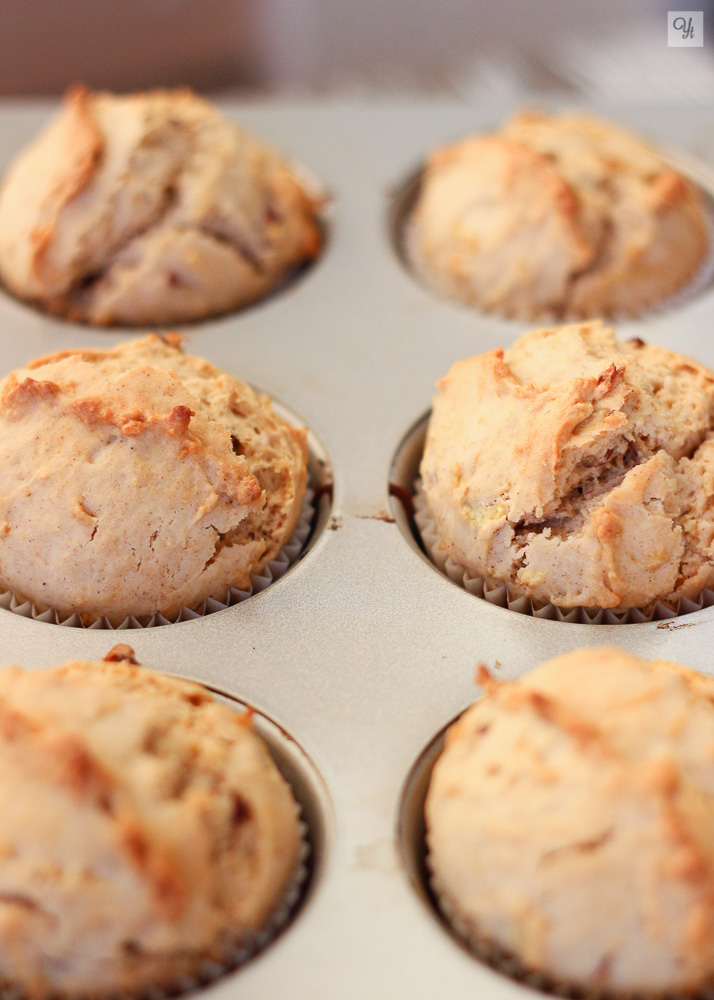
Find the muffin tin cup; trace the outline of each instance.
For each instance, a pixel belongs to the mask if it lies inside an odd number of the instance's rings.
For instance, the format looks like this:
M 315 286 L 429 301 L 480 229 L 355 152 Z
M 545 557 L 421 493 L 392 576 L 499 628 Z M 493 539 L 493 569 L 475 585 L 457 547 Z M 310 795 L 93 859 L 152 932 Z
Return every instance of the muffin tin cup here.
M 683 596 L 674 606 L 657 601 L 649 611 L 633 608 L 620 613 L 608 609 L 579 607 L 567 610 L 550 603 L 540 603 L 521 594 L 514 593 L 506 582 L 495 584 L 482 577 L 472 575 L 449 555 L 430 512 L 422 487 L 421 480 L 417 480 L 413 497 L 414 519 L 427 554 L 436 567 L 450 579 L 469 593 L 490 603 L 524 615 L 563 622 L 597 625 L 630 624 L 667 620 L 695 612 L 714 605 L 714 590 L 704 589 L 694 601 Z
M 113 626 L 105 616 L 86 626 L 78 612 L 63 617 L 62 613 L 51 608 L 41 612 L 31 601 L 20 599 L 11 591 L 0 591 L 0 607 L 15 614 L 38 621 L 69 627 L 93 629 L 122 630 L 161 626 L 202 617 L 238 604 L 260 592 L 282 577 L 301 556 L 311 535 L 315 512 L 315 492 L 308 487 L 305 493 L 297 526 L 290 539 L 274 559 L 268 563 L 260 574 L 252 575 L 249 589 L 229 588 L 223 601 L 213 598 L 207 598 L 195 608 L 182 607 L 174 617 L 168 619 L 158 611 L 147 617 L 128 616 L 117 626 Z
M 293 916 L 300 901 L 308 878 L 308 861 L 310 853 L 309 828 L 301 817 L 301 810 L 298 804 L 300 842 L 297 861 L 292 873 L 275 906 L 260 929 L 248 935 L 243 935 L 228 944 L 222 961 L 207 959 L 199 960 L 193 974 L 179 977 L 170 985 L 149 987 L 134 996 L 127 994 L 112 995 L 112 1000 L 157 1000 L 193 992 L 237 971 L 269 946 L 285 927 Z
M 536 325 L 558 324 L 584 321 L 582 315 L 544 313 L 532 317 L 502 313 L 495 310 L 488 310 L 453 293 L 432 275 L 419 250 L 414 212 L 418 199 L 425 170 L 424 165 L 403 182 L 396 196 L 396 204 L 391 213 L 392 239 L 398 256 L 407 270 L 427 289 L 442 299 L 460 304 L 480 315 Z M 670 310 L 679 308 L 695 299 L 714 284 L 714 176 L 696 161 L 661 150 L 665 161 L 690 179 L 697 187 L 703 202 L 709 251 L 690 277 L 675 292 L 637 312 L 614 312 L 603 317 L 607 322 L 612 323 L 652 319 Z
M 169 997 L 193 993 L 235 973 L 270 946 L 296 916 L 311 892 L 322 848 L 322 833 L 315 809 L 312 768 L 305 770 L 305 760 L 296 768 L 291 753 L 296 745 L 287 733 L 251 705 L 221 691 L 207 687 L 214 698 L 232 710 L 252 714 L 252 727 L 267 747 L 273 762 L 291 789 L 295 802 L 299 841 L 297 855 L 293 869 L 277 900 L 260 928 L 253 932 L 233 937 L 226 931 L 221 959 L 199 959 L 192 973 L 180 975 L 167 984 L 149 986 L 134 994 L 120 993 L 111 1000 L 164 1000 Z M 0 1000 L 10 1000 L 1 993 Z M 20 996 L 11 1000 L 23 1000 Z
M 291 873 L 260 928 L 239 935 L 224 927 L 217 950 L 221 957 L 187 957 L 184 964 L 192 967 L 190 972 L 177 971 L 173 977 L 166 977 L 162 983 L 147 983 L 132 990 L 109 990 L 91 995 L 108 1000 L 161 1000 L 195 993 L 238 971 L 272 944 L 294 919 L 312 891 L 316 868 L 320 866 L 323 834 L 320 818 L 316 818 L 313 782 L 315 778 L 311 765 L 306 769 L 304 761 L 296 768 L 293 758 L 296 745 L 289 735 L 259 710 L 221 691 L 207 687 L 214 699 L 235 711 L 251 716 L 251 725 L 267 749 L 274 764 L 291 790 L 295 804 L 298 838 L 296 857 Z M 0 976 L 0 1000 L 30 1000 L 29 995 Z M 110 653 L 122 651 L 115 659 L 133 658 L 133 648 L 119 643 Z M 276 730 L 280 734 L 276 743 Z
M 399 810 L 398 836 L 404 865 L 418 895 L 444 928 L 469 955 L 499 974 L 505 976 L 516 984 L 548 994 L 579 1000 L 613 1000 L 613 992 L 599 991 L 593 986 L 574 986 L 529 968 L 514 954 L 501 945 L 479 933 L 478 927 L 463 916 L 458 905 L 446 891 L 432 867 L 425 821 L 425 803 L 434 766 L 443 753 L 446 734 L 461 716 L 460 715 L 448 722 L 426 746 L 414 764 L 403 787 Z M 640 1000 L 646 1000 L 646 994 L 636 994 Z

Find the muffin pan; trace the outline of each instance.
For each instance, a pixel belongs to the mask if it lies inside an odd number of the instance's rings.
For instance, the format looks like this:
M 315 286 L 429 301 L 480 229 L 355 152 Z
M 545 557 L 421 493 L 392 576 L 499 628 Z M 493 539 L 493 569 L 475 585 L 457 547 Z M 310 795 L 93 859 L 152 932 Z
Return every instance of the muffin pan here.
M 487 997 L 491 1000 L 518 1000 L 526 989 L 476 960 L 457 944 L 419 897 L 423 876 L 399 844 L 418 836 L 416 811 L 400 809 L 401 793 L 414 762 L 443 726 L 475 698 L 474 665 L 483 660 L 501 677 L 516 677 L 549 657 L 583 645 L 616 644 L 641 656 L 671 659 L 713 674 L 714 608 L 666 621 L 613 626 L 559 622 L 524 616 L 479 600 L 438 574 L 396 522 L 399 501 L 389 494 L 390 471 L 400 444 L 429 406 L 434 382 L 458 359 L 512 342 L 529 325 L 487 317 L 441 299 L 414 281 L 395 254 L 390 228 L 395 192 L 431 147 L 502 118 L 509 107 L 425 102 L 400 105 L 226 106 L 227 112 L 307 166 L 333 194 L 331 235 L 321 260 L 297 283 L 244 312 L 188 328 L 187 348 L 275 396 L 302 418 L 320 442 L 334 482 L 328 522 L 300 561 L 277 582 L 240 605 L 190 621 L 131 632 L 138 659 L 148 667 L 196 680 L 256 707 L 300 744 L 309 759 L 314 876 L 307 900 L 290 927 L 260 956 L 197 995 L 254 1000 L 289 994 L 292 1000 L 373 1000 Z M 138 331 L 99 330 L 50 319 L 0 293 L 2 374 L 41 354 L 65 348 L 112 345 Z M 75 657 L 101 658 L 116 640 L 105 631 L 62 628 L 0 610 L 0 662 L 41 668 Z M 599 107 L 594 110 L 699 159 L 698 183 L 714 188 L 714 130 L 702 128 L 708 111 L 702 109 Z M 638 336 L 695 357 L 714 368 L 714 293 L 709 290 L 654 317 L 617 325 L 622 337 Z M 52 112 L 52 106 L 21 103 L 0 106 L 0 171 Z

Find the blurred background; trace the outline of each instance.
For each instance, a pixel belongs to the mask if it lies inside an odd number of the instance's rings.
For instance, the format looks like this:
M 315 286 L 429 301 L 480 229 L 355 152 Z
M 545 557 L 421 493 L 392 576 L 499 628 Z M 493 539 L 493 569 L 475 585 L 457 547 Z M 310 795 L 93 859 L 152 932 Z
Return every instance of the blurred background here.
M 577 93 L 597 99 L 676 103 L 710 99 L 714 91 L 714 0 L 696 0 L 709 36 L 702 48 L 667 48 L 667 4 L 654 0 L 535 0 L 220 0 L 0 0 L 0 96 L 53 95 L 75 81 L 116 90 L 187 84 L 199 90 L 227 94 L 350 97 L 450 93 L 469 100 L 491 95 L 516 98 L 525 91 Z

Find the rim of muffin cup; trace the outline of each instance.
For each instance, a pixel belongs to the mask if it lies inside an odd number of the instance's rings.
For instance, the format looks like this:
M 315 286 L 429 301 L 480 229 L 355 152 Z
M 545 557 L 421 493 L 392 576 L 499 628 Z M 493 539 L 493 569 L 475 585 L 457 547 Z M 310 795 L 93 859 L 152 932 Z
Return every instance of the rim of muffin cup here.
M 480 576 L 473 576 L 447 554 L 422 492 L 419 471 L 431 409 L 415 422 L 400 442 L 392 462 L 389 477 L 390 507 L 402 534 L 406 539 L 436 571 L 473 596 L 489 604 L 524 616 L 567 623 L 594 625 L 619 625 L 664 622 L 700 611 L 714 605 L 714 589 L 703 588 L 695 601 L 683 596 L 674 606 L 657 599 L 644 609 L 632 608 L 621 611 L 581 606 L 564 608 L 548 602 L 539 602 L 518 593 L 513 593 L 506 582 L 492 582 Z
M 445 305 L 450 304 L 481 317 L 517 325 L 580 322 L 589 317 L 557 312 L 544 312 L 536 316 L 526 317 L 487 309 L 444 291 L 425 271 L 414 248 L 413 227 L 413 216 L 425 174 L 427 161 L 426 157 L 395 184 L 390 194 L 386 218 L 389 239 L 394 255 L 410 278 Z M 643 310 L 632 312 L 605 314 L 600 317 L 610 322 L 635 322 L 652 318 L 690 303 L 714 287 L 714 171 L 709 165 L 695 157 L 655 141 L 657 150 L 664 162 L 686 176 L 696 187 L 702 197 L 708 234 L 709 250 L 692 276 L 673 294 Z M 476 133 L 461 133 L 451 139 L 440 142 L 441 147 Z M 499 122 L 478 131 L 480 136 L 500 127 Z
M 262 953 L 292 925 L 312 898 L 320 878 L 328 845 L 331 805 L 325 783 L 315 764 L 298 740 L 262 710 L 223 689 L 198 682 L 217 700 L 235 711 L 250 713 L 253 730 L 266 746 L 273 762 L 288 785 L 296 803 L 300 844 L 293 872 L 262 927 L 251 934 L 236 937 L 225 962 L 207 962 L 199 966 L 198 974 L 186 977 L 177 986 L 150 990 L 151 1000 L 160 1000 L 167 996 L 199 990 L 237 972 L 254 958 Z
M 208 691 L 214 699 L 239 713 L 249 713 L 254 732 L 267 747 L 271 760 L 289 787 L 296 805 L 299 837 L 299 848 L 294 868 L 279 897 L 260 928 L 247 934 L 226 935 L 225 950 L 221 959 L 199 959 L 191 974 L 178 974 L 172 982 L 161 985 L 147 985 L 135 992 L 118 992 L 111 1000 L 163 1000 L 168 997 L 189 994 L 214 985 L 236 973 L 271 946 L 298 919 L 315 892 L 324 864 L 331 814 L 331 805 L 324 781 L 312 760 L 299 742 L 278 723 L 262 710 L 222 689 L 193 680 Z M 120 645 L 117 649 L 130 651 L 130 647 Z

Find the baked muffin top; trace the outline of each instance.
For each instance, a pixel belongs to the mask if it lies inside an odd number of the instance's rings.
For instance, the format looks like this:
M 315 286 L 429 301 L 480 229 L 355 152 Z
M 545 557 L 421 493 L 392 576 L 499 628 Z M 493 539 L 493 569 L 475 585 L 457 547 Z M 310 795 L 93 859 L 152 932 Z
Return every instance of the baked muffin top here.
M 693 598 L 714 583 L 714 374 L 697 362 L 640 340 L 617 342 L 613 329 L 597 322 L 536 330 L 522 336 L 509 350 L 496 349 L 456 364 L 438 384 L 421 467 L 425 497 L 443 543 L 452 558 L 473 575 L 507 583 L 513 592 L 563 607 L 643 608 L 658 599 L 673 603 L 683 596 Z
M 198 685 L 154 673 L 131 662 L 72 662 L 58 668 L 27 673 L 16 667 L 0 669 L 0 797 L 3 813 L 2 847 L 0 851 L 2 980 L 28 998 L 96 996 L 146 992 L 148 987 L 177 984 L 207 959 L 227 963 L 234 946 L 262 927 L 281 895 L 296 864 L 299 842 L 296 803 L 245 712 L 240 714 L 219 703 Z M 113 656 L 131 656 L 131 650 L 123 646 Z
M 79 613 L 88 624 L 104 614 L 116 626 L 128 615 L 147 616 L 158 611 L 171 618 L 184 606 L 194 608 L 208 596 L 223 600 L 229 587 L 249 588 L 251 575 L 260 571 L 288 541 L 298 521 L 306 482 L 306 430 L 289 426 L 274 413 L 267 397 L 259 397 L 249 386 L 204 360 L 183 354 L 179 338 L 151 336 L 110 349 L 65 351 L 34 361 L 0 381 L 0 586 L 36 604 L 66 614 Z
M 411 227 L 410 246 L 418 271 L 440 291 L 492 312 L 527 319 L 571 319 L 638 314 L 676 292 L 695 274 L 710 245 L 704 203 L 695 185 L 665 161 L 655 149 L 622 128 L 584 115 L 522 112 L 493 133 L 465 139 L 433 152 L 427 163 Z
M 514 954 L 526 969 L 545 973 L 553 982 L 600 992 L 653 995 L 699 989 L 714 977 L 714 681 L 676 664 L 643 660 L 619 650 L 602 647 L 579 650 L 549 661 L 514 683 L 500 683 L 481 673 L 485 694 L 447 733 L 446 746 L 434 769 L 426 803 L 427 839 L 438 892 L 445 897 L 473 938 Z
M 322 237 L 316 219 L 317 204 L 277 153 L 267 148 L 188 90 L 159 90 L 125 96 L 94 92 L 79 86 L 69 91 L 57 116 L 11 166 L 0 190 L 0 276 L 10 291 L 57 314 L 96 324 L 150 325 L 185 322 L 232 310 L 266 294 L 294 267 L 318 254 Z

